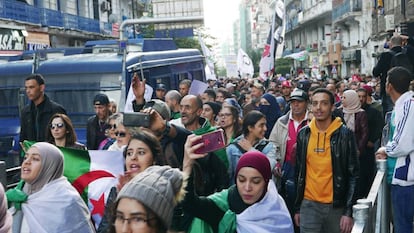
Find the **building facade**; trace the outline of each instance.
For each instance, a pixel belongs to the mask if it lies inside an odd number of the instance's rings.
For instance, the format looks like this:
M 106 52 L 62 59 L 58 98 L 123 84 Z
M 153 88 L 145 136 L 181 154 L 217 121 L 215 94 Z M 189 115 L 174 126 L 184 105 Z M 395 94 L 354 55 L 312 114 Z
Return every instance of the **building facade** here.
M 0 0 L 0 35 L 3 39 L 0 51 L 0 55 L 13 55 L 20 54 L 25 50 L 53 47 L 75 47 L 82 46 L 87 40 L 115 39 L 119 38 L 119 27 L 123 20 L 135 18 L 152 17 L 203 16 L 203 0 L 152 0 L 56 0 Z M 155 34 L 163 35 L 174 36 L 192 36 L 192 29 L 204 24 L 203 19 L 183 25 L 174 25 L 172 30 L 178 29 L 174 34 L 161 32 L 171 28 L 171 26 L 156 28 Z M 139 27 L 137 26 L 133 29 L 127 30 L 128 37 L 132 37 L 139 33 Z

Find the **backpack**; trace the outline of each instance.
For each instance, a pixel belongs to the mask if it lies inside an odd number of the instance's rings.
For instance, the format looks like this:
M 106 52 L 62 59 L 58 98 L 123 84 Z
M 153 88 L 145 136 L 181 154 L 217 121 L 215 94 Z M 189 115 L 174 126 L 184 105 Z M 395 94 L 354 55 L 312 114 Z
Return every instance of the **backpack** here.
M 401 66 L 407 69 L 408 69 L 412 74 L 414 70 L 413 65 L 407 53 L 407 49 L 405 48 L 403 48 L 401 52 L 395 52 L 391 50 L 390 51 L 390 52 L 393 56 L 391 60 L 390 67 L 390 68 L 398 66 Z

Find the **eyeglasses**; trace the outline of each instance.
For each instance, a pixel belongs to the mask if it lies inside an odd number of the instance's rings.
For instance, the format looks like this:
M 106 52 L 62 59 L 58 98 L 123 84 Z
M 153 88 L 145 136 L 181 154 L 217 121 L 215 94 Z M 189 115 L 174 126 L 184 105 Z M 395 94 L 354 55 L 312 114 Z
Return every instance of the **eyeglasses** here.
M 122 215 L 117 214 L 115 218 L 114 226 L 118 228 L 122 227 L 125 223 L 126 220 L 127 224 L 131 226 L 131 228 L 141 228 L 143 225 L 144 224 L 151 220 L 151 218 L 146 219 L 142 217 L 138 216 L 133 216 L 129 218 L 126 218 Z
M 126 132 L 115 132 L 115 136 L 120 137 L 125 137 L 126 136 Z
M 221 113 L 217 116 L 220 117 L 228 117 L 232 116 L 232 113 Z
M 64 127 L 66 125 L 63 123 L 59 123 L 55 124 L 51 124 L 50 127 L 53 131 L 55 128 L 59 128 L 59 129 Z

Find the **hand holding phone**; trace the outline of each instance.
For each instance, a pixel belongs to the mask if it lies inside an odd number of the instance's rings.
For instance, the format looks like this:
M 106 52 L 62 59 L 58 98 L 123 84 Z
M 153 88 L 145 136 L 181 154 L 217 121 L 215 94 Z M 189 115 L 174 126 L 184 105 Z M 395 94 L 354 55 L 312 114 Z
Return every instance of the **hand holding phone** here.
M 218 129 L 218 130 L 201 135 L 201 140 L 193 144 L 197 144 L 202 143 L 205 144 L 194 152 L 198 154 L 203 154 L 215 151 L 221 149 L 225 147 L 224 131 L 222 129 Z
M 142 127 L 149 128 L 150 124 L 150 117 L 149 113 L 137 112 L 126 112 L 128 113 L 124 113 L 123 120 L 123 125 L 127 127 Z

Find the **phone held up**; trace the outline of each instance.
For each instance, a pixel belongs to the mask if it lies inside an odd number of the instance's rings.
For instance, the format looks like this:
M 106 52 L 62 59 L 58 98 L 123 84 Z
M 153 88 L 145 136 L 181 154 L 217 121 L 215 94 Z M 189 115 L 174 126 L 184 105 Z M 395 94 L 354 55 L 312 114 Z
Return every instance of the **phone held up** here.
M 150 117 L 149 113 L 135 112 L 125 112 L 123 118 L 123 122 L 124 126 L 129 127 L 142 127 L 149 128 L 150 124 Z
M 202 142 L 204 145 L 196 150 L 195 153 L 199 154 L 203 154 L 215 151 L 221 149 L 225 147 L 224 131 L 222 129 L 218 129 L 218 130 L 201 135 L 202 138 L 198 141 L 193 144 L 198 144 Z

